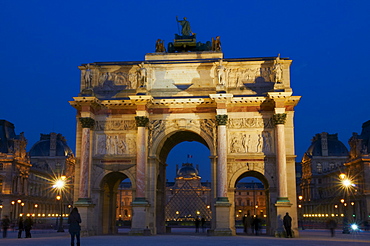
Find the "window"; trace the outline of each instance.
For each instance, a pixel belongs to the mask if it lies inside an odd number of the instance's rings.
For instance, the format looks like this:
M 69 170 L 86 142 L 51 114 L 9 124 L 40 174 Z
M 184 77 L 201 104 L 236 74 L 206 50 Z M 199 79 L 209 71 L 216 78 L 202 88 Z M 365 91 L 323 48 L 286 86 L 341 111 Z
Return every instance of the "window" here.
M 330 163 L 330 166 L 329 164 L 330 169 L 334 169 L 335 168 L 335 164 L 334 163 Z
M 316 170 L 317 168 L 317 173 L 322 173 L 322 164 L 321 163 L 317 163 Z

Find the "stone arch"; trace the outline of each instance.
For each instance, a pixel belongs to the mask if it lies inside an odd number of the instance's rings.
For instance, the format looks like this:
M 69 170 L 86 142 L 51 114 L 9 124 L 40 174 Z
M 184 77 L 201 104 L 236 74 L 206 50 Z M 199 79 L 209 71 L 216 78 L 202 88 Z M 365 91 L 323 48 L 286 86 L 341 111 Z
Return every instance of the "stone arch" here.
M 216 149 L 214 141 L 214 140 L 215 139 L 208 135 L 199 127 L 191 126 L 193 127 L 184 128 L 180 128 L 170 127 L 166 129 L 166 131 L 161 132 L 153 141 L 152 146 L 149 153 L 150 156 L 161 156 L 162 151 L 165 144 L 168 139 L 174 139 L 174 135 L 180 133 L 178 132 L 191 133 L 195 136 L 188 140 L 181 140 L 183 141 L 173 140 L 178 143 L 175 144 L 175 145 L 181 142 L 186 141 L 197 141 L 204 144 L 206 146 L 210 149 L 211 156 L 212 155 L 216 154 Z
M 124 172 L 112 171 L 114 172 L 104 172 L 104 177 L 98 182 L 95 183 L 99 185 L 100 190 L 100 194 L 99 205 L 101 209 L 100 217 L 98 223 L 101 223 L 102 234 L 114 234 L 118 233 L 116 226 L 116 206 L 117 194 L 119 185 L 124 179 L 129 178 L 132 183 L 133 180 Z
M 200 128 L 190 128 L 184 129 L 180 128 L 170 128 L 165 132 L 161 133 L 158 137 L 153 143 L 154 148 L 151 149 L 150 155 L 156 157 L 150 159 L 155 160 L 151 165 L 156 165 L 156 175 L 151 182 L 156 182 L 152 185 L 156 188 L 155 200 L 156 226 L 157 233 L 165 233 L 165 217 L 164 206 L 166 202 L 165 196 L 166 182 L 166 171 L 165 164 L 169 153 L 173 147 L 182 142 L 189 141 L 196 141 L 205 145 L 210 151 L 211 155 L 216 151 L 214 146 L 213 139 L 212 139 L 201 131 Z M 210 160 L 211 166 L 215 166 L 211 162 L 214 162 L 214 157 Z
M 265 173 L 261 172 L 261 170 L 250 170 L 250 169 L 246 167 L 240 169 L 233 174 L 230 180 L 229 185 L 229 195 L 231 199 L 232 203 L 232 208 L 231 215 L 232 213 L 232 218 L 235 218 L 235 195 L 234 190 L 235 192 L 236 184 L 242 179 L 248 177 L 253 177 L 258 179 L 263 183 L 264 187 L 266 200 L 265 201 L 267 215 L 265 219 L 266 223 L 266 232 L 268 235 L 271 234 L 271 231 L 274 231 L 274 225 L 272 224 L 273 216 L 275 216 L 275 213 L 273 213 L 273 209 L 271 207 L 271 200 L 273 200 L 271 196 L 271 177 L 266 177 Z

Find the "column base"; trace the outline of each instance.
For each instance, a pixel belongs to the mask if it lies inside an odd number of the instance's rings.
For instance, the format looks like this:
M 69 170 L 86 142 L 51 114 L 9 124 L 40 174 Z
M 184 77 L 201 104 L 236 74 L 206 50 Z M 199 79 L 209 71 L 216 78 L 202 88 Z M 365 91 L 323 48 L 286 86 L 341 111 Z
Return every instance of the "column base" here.
M 136 197 L 132 203 L 131 202 L 133 215 L 132 218 L 132 224 L 131 229 L 129 233 L 129 235 L 136 236 L 149 236 L 153 234 L 147 224 L 147 218 L 148 208 L 150 205 L 148 201 L 143 197 Z
M 282 205 L 283 206 L 290 206 L 292 205 L 289 200 L 288 197 L 278 197 L 278 198 L 275 205 L 276 206 Z
M 93 206 L 91 205 L 95 206 L 94 205 L 91 199 L 91 198 L 78 198 L 78 200 L 73 204 L 76 206 L 80 206 L 78 207 L 85 206 Z
M 216 204 L 221 204 L 226 203 L 230 205 L 231 205 L 229 202 L 228 197 L 218 197 L 216 201 Z
M 93 217 L 90 215 L 94 213 L 94 209 L 95 205 L 90 198 L 79 198 L 74 204 L 74 206 L 78 208 L 81 218 L 82 221 L 81 226 L 81 236 L 92 236 L 97 235 L 97 229 L 93 222 Z
M 149 205 L 149 204 L 145 197 L 136 197 L 132 203 L 131 202 L 132 206 L 145 206 Z
M 215 217 L 216 221 L 215 222 L 215 227 L 213 230 L 209 230 L 208 234 L 210 235 L 217 236 L 230 236 L 235 235 L 235 230 L 234 232 L 231 228 L 230 217 L 230 209 L 231 205 L 227 197 L 218 197 L 215 204 L 215 208 L 216 212 Z

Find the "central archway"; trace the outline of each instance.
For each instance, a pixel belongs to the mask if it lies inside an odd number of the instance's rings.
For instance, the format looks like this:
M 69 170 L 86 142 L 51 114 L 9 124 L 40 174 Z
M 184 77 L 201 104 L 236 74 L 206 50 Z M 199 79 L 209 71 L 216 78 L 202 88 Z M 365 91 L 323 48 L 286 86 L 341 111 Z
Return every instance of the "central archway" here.
M 156 215 L 157 233 L 165 233 L 166 231 L 165 207 L 166 201 L 166 174 L 167 158 L 171 150 L 177 145 L 183 142 L 198 142 L 202 144 L 209 149 L 210 153 L 210 157 L 213 150 L 212 143 L 210 143 L 204 138 L 198 134 L 192 131 L 188 130 L 176 130 L 166 136 L 162 137 L 161 141 L 158 141 L 156 152 L 159 160 L 158 165 L 157 185 L 156 194 Z M 214 158 L 211 157 L 210 160 L 211 168 L 210 173 L 213 178 L 213 174 Z M 211 187 L 211 197 L 214 198 L 213 190 Z M 211 177 L 211 181 L 214 179 Z

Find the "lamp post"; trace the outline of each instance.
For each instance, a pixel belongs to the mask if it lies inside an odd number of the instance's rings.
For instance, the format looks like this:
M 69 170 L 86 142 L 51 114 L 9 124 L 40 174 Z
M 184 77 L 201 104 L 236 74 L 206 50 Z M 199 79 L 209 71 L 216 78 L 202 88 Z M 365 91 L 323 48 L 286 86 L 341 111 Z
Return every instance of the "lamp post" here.
M 300 225 L 302 230 L 304 230 L 303 222 L 303 218 L 302 214 L 303 214 L 302 208 L 302 204 L 303 196 L 301 195 L 298 196 L 299 201 L 298 208 L 298 226 Z
M 15 201 L 11 201 L 12 206 L 11 219 L 13 221 L 15 217 Z
M 60 218 L 57 232 L 64 232 L 63 225 L 63 217 L 62 212 L 63 214 L 62 197 L 62 192 L 65 187 L 66 181 L 66 176 L 62 175 L 61 177 L 56 180 L 53 186 L 53 188 L 57 189 L 59 195 L 57 195 L 56 199 L 59 201 L 60 205 Z
M 344 189 L 344 199 L 341 199 L 341 203 L 343 204 L 343 215 L 344 213 L 343 220 L 343 229 L 342 233 L 344 234 L 348 234 L 350 233 L 348 225 L 348 208 L 347 204 L 348 200 L 348 189 L 352 186 L 352 182 L 348 179 L 346 174 L 342 173 L 339 176 L 340 179 L 343 187 Z

